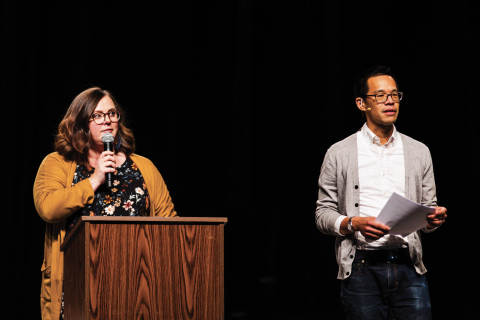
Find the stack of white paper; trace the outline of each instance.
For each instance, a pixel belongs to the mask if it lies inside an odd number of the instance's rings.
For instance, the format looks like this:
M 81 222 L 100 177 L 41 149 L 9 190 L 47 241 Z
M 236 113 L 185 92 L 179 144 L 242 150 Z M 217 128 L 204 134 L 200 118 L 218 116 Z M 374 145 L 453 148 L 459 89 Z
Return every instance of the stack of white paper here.
M 394 192 L 385 205 L 378 216 L 375 221 L 387 225 L 390 229 L 390 234 L 405 236 L 426 226 L 426 217 L 435 212 L 435 208 L 421 205 L 414 202 Z

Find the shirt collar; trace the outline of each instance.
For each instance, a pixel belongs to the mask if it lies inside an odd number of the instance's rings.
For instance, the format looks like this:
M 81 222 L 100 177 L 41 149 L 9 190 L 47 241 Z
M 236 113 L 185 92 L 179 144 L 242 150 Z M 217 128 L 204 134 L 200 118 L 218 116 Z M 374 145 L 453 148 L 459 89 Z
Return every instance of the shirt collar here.
M 381 147 L 380 138 L 377 136 L 368 128 L 367 123 L 365 123 L 361 130 L 363 136 L 366 142 L 370 144 L 373 144 L 380 145 Z M 394 146 L 396 141 L 398 140 L 398 133 L 395 126 L 393 124 L 393 131 L 391 136 L 385 146 L 391 145 Z

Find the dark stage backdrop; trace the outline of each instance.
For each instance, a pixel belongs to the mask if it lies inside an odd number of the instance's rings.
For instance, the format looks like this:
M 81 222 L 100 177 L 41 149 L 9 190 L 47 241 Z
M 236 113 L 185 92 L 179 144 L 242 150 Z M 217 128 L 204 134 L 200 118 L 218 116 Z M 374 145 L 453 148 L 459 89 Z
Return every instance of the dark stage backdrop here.
M 359 129 L 364 122 L 354 103 L 353 82 L 360 71 L 375 64 L 391 65 L 405 94 L 397 126 L 399 131 L 425 143 L 431 149 L 436 177 L 439 204 L 448 208 L 449 218 L 441 230 L 423 237 L 434 319 L 467 319 L 477 307 L 473 295 L 478 283 L 472 269 L 478 250 L 476 204 L 479 175 L 477 150 L 478 137 L 478 19 L 469 0 L 439 7 L 438 2 L 372 2 L 348 4 L 338 1 L 223 1 L 216 3 L 173 1 L 155 6 L 133 3 L 87 1 L 33 4 L 26 6 L 17 1 L 1 1 L 1 45 L 2 167 L 2 293 L 2 318 L 7 310 L 8 319 L 38 319 L 42 256 L 45 222 L 36 214 L 31 190 L 39 164 L 52 149 L 56 128 L 74 97 L 93 84 L 112 91 L 125 110 L 137 140 L 137 153 L 152 159 L 165 179 L 180 216 L 228 217 L 225 248 L 226 319 L 342 319 L 333 237 L 321 234 L 315 227 L 314 216 L 319 170 L 328 147 Z

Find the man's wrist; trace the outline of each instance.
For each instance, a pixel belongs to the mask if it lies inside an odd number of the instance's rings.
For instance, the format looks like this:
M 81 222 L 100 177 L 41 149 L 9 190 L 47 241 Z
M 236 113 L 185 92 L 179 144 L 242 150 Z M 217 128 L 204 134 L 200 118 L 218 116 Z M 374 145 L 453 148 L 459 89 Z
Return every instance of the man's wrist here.
M 353 218 L 355 217 L 350 217 L 348 221 L 347 227 L 349 231 L 353 232 L 352 233 L 356 231 L 353 225 Z

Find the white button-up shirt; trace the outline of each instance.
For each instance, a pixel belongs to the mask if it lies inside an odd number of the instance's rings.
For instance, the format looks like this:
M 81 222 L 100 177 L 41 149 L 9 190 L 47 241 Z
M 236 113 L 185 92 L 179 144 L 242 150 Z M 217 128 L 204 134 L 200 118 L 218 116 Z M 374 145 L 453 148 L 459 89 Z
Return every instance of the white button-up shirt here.
M 391 136 L 386 144 L 382 145 L 379 138 L 365 124 L 357 134 L 358 163 L 359 179 L 360 202 L 359 205 L 360 217 L 377 217 L 383 207 L 394 191 L 405 197 L 405 169 L 403 145 L 395 127 Z M 360 232 L 356 232 L 355 236 L 357 240 L 357 248 L 362 249 L 386 249 L 403 247 L 407 247 L 407 238 L 395 235 L 387 235 L 375 241 L 369 240 L 367 241 Z M 336 222 L 336 229 L 340 234 L 340 225 L 344 217 L 340 217 Z

